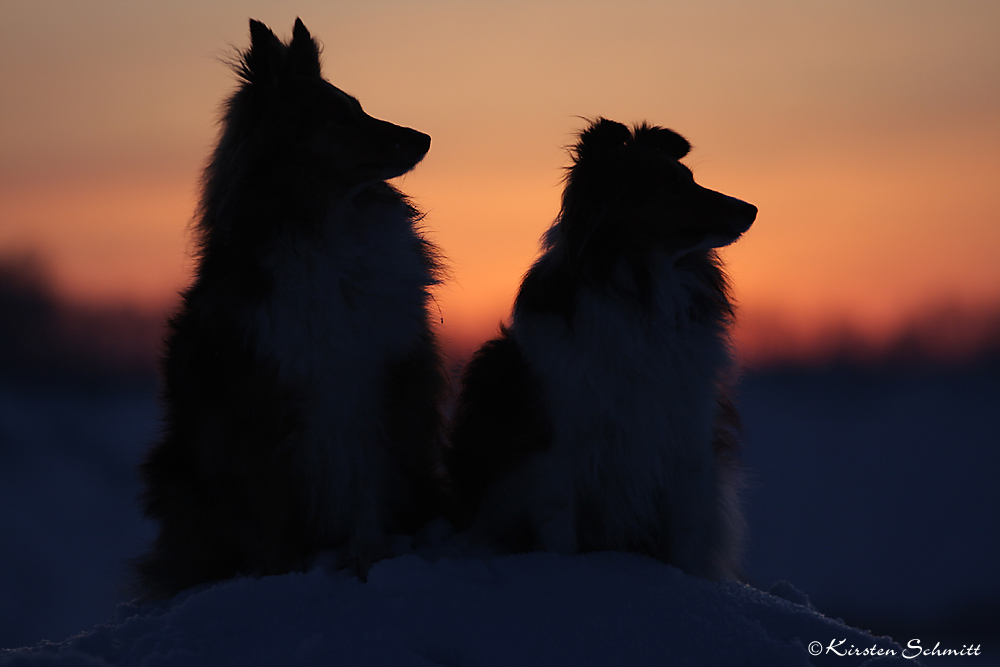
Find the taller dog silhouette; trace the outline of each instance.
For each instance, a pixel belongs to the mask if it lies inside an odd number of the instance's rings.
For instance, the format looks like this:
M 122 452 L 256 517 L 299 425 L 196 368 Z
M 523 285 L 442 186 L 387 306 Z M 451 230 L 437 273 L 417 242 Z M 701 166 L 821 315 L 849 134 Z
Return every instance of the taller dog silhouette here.
M 388 533 L 413 531 L 436 511 L 434 469 L 440 422 L 438 399 L 444 386 L 436 343 L 425 309 L 439 270 L 436 251 L 417 229 L 421 217 L 404 196 L 384 181 L 412 170 L 430 148 L 428 135 L 367 116 L 358 101 L 321 78 L 318 46 L 299 19 L 290 42 L 284 45 L 262 22 L 250 21 L 251 45 L 234 66 L 241 83 L 226 105 L 220 140 L 206 171 L 196 231 L 199 251 L 196 275 L 168 329 L 163 363 L 165 419 L 163 435 L 142 464 L 145 514 L 159 523 L 159 533 L 150 552 L 134 563 L 144 596 L 166 597 L 192 585 L 236 576 L 276 574 L 307 567 L 317 551 L 337 550 L 341 563 L 361 573 L 385 553 Z

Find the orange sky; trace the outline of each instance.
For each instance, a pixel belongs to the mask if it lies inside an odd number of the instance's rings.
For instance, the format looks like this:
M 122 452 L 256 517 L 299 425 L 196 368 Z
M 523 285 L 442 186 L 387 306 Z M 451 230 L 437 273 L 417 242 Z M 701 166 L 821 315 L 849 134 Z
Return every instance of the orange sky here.
M 298 2 L 36 2 L 9 0 L 0 5 L 0 256 L 34 249 L 47 258 L 61 292 L 89 301 L 130 300 L 147 305 L 168 303 L 191 269 L 185 228 L 195 207 L 199 172 L 215 139 L 217 110 L 234 83 L 221 59 L 248 42 L 247 17 L 259 18 L 286 37 L 297 14 L 324 45 L 325 74 L 333 83 L 359 97 L 370 114 L 432 134 L 433 146 L 424 163 L 398 183 L 429 214 L 426 224 L 451 261 L 453 280 L 437 294 L 447 337 L 471 343 L 487 337 L 509 308 L 518 280 L 536 254 L 537 240 L 557 212 L 565 147 L 588 115 L 667 125 L 687 136 L 695 147 L 687 161 L 702 184 L 755 203 L 761 211 L 747 238 L 725 252 L 742 306 L 747 338 L 775 323 L 808 332 L 837 321 L 879 335 L 934 304 L 956 303 L 975 308 L 1000 303 L 1000 2 L 908 0 L 611 2 Z

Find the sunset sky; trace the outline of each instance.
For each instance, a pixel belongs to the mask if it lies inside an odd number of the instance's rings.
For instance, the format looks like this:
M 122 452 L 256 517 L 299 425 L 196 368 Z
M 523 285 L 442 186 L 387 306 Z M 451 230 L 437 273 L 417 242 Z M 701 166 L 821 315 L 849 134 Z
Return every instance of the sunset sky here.
M 324 73 L 335 85 L 357 96 L 372 115 L 431 134 L 433 147 L 423 163 L 397 183 L 426 213 L 429 233 L 450 260 L 452 280 L 437 293 L 446 339 L 469 346 L 488 337 L 508 310 L 520 277 L 536 256 L 539 237 L 557 213 L 567 146 L 588 117 L 603 116 L 627 122 L 646 120 L 678 130 L 695 146 L 686 161 L 702 184 L 752 202 L 761 212 L 746 238 L 725 251 L 745 324 L 741 340 L 751 348 L 776 327 L 808 333 L 843 325 L 876 337 L 898 329 L 911 318 L 948 304 L 974 311 L 1000 308 L 1000 3 L 991 0 L 824 0 L 591 2 L 513 1 L 219 2 L 46 1 L 4 0 L 0 10 L 0 257 L 35 252 L 47 261 L 60 294 L 89 302 L 127 301 L 162 309 L 184 285 L 192 267 L 187 227 L 196 205 L 200 172 L 215 141 L 219 106 L 235 85 L 224 60 L 249 43 L 247 17 L 261 19 L 286 39 L 297 15 L 324 46 Z

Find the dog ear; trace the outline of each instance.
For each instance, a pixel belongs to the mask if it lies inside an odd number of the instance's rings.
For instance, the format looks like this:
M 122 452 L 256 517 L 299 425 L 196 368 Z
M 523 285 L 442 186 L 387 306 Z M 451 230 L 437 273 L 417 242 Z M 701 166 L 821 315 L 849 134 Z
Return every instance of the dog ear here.
M 576 162 L 595 156 L 605 160 L 619 154 L 621 150 L 632 137 L 632 133 L 624 124 L 603 118 L 599 118 L 580 134 L 580 138 L 575 147 Z
M 277 77 L 283 57 L 285 48 L 281 42 L 268 27 L 259 21 L 250 19 L 251 46 L 243 55 L 238 69 L 242 77 L 248 82 L 252 83 L 273 81 Z
M 297 18 L 294 25 L 292 40 L 289 45 L 289 53 L 292 67 L 298 74 L 320 76 L 319 47 L 299 17 Z
M 633 131 L 634 141 L 636 145 L 653 147 L 661 151 L 675 160 L 679 160 L 687 155 L 691 149 L 691 145 L 684 137 L 670 129 L 651 125 L 643 121 L 634 127 Z
M 690 143 L 681 135 L 671 130 L 663 129 L 658 137 L 663 146 L 664 150 L 676 160 L 679 160 L 687 155 L 691 148 Z

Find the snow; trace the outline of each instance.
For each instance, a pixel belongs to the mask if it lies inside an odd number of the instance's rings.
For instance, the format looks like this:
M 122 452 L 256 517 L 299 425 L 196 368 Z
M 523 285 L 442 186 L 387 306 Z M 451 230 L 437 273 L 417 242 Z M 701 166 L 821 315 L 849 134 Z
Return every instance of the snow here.
M 763 373 L 749 375 L 742 384 L 740 406 L 746 421 L 745 455 L 751 479 L 744 496 L 752 537 L 747 557 L 754 580 L 764 585 L 785 578 L 806 591 L 819 609 L 855 622 L 896 619 L 876 629 L 908 633 L 953 631 L 962 637 L 988 631 L 995 643 L 1000 637 L 1000 537 L 1000 451 L 996 417 L 1000 399 L 1000 368 L 989 368 L 958 370 L 903 369 L 879 372 L 846 371 Z
M 479 667 L 522 665 L 759 665 L 764 666 L 894 664 L 870 656 L 810 655 L 807 645 L 817 640 L 824 647 L 844 639 L 836 648 L 896 650 L 898 664 L 913 664 L 902 657 L 903 647 L 847 627 L 805 606 L 735 583 L 716 584 L 689 576 L 674 568 L 637 555 L 605 553 L 569 557 L 538 553 L 515 556 L 429 560 L 417 555 L 405 555 L 376 564 L 366 583 L 318 568 L 306 574 L 231 581 L 182 595 L 164 608 L 121 606 L 110 623 L 62 642 L 0 657 L 0 665 L 281 665 L 474 665 Z
M 870 655 L 836 655 L 825 648 L 844 639 L 837 649 L 901 649 L 912 641 L 955 649 L 982 643 L 982 656 L 923 657 L 924 665 L 997 665 L 1000 563 L 1000 486 L 994 483 L 1000 470 L 994 415 L 1000 392 L 997 369 L 963 372 L 879 373 L 811 371 L 746 375 L 739 400 L 747 423 L 746 456 L 751 470 L 745 500 L 752 535 L 747 560 L 750 585 L 706 582 L 641 556 L 606 553 L 570 557 L 545 554 L 491 557 L 469 551 L 441 525 L 418 550 L 400 542 L 395 558 L 376 564 L 367 583 L 320 568 L 304 574 L 227 582 L 183 594 L 165 606 L 132 606 L 120 590 L 123 560 L 142 551 L 153 529 L 138 516 L 135 465 L 157 431 L 153 390 L 0 387 L 0 648 L 0 665 L 344 664 L 427 665 L 604 664 L 875 665 Z M 900 645 L 848 626 L 892 634 Z M 817 657 L 807 651 L 814 640 L 824 649 Z
M 153 534 L 152 527 L 141 520 L 136 500 L 139 486 L 135 468 L 143 450 L 155 438 L 157 409 L 152 390 L 136 391 L 64 387 L 16 388 L 0 383 L 0 647 L 22 646 L 46 639 L 60 639 L 106 619 L 122 599 L 120 584 L 123 560 L 140 552 Z

